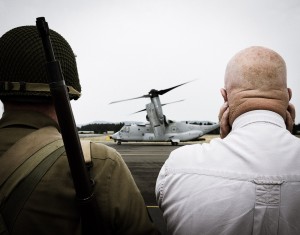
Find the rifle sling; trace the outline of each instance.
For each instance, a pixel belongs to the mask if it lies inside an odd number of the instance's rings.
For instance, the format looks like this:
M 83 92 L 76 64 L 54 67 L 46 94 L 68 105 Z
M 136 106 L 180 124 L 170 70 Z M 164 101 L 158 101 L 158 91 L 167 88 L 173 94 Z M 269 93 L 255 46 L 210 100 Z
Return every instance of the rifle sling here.
M 50 143 L 61 139 L 61 135 L 55 127 L 44 127 L 29 134 L 18 141 L 5 152 L 0 158 L 1 171 L 0 172 L 0 187 L 2 192 L 2 188 L 3 184 L 6 184 L 6 181 L 10 176 L 15 171 L 30 158 L 33 154 L 37 152 Z M 2 201 L 1 196 L 0 198 L 0 204 Z
M 36 168 L 32 170 L 32 172 L 18 185 L 17 185 L 4 205 L 2 212 L 5 219 L 8 231 L 12 231 L 15 221 L 22 208 L 34 189 L 48 170 L 63 153 L 65 150 L 63 145 L 49 155 L 44 159 L 39 158 L 43 161 L 38 164 Z
M 34 189 L 48 170 L 65 151 L 62 140 L 57 130 L 52 127 L 47 127 L 38 130 L 21 139 L 16 143 L 0 157 L 1 166 L 7 170 L 0 172 L 1 177 L 0 184 L 0 203 L 1 207 L 0 220 L 0 234 L 6 234 L 7 230 L 12 231 L 15 222 L 24 205 Z M 88 140 L 81 140 L 81 143 L 85 159 L 87 165 L 91 165 L 91 142 Z M 31 148 L 28 147 L 31 142 L 37 139 L 39 140 L 40 144 Z M 48 137 L 52 134 L 51 138 Z
M 28 197 L 35 186 L 34 184 L 32 189 L 27 196 L 24 193 L 31 184 L 30 180 L 25 182 L 26 177 L 49 155 L 56 150 L 62 149 L 55 153 L 57 154 L 61 151 L 63 152 L 65 148 L 61 148 L 63 145 L 60 134 L 55 127 L 46 127 L 35 131 L 19 140 L 0 157 L 0 163 L 1 167 L 0 176 L 0 207 L 1 205 L 0 231 L 5 230 L 3 220 L 9 221 L 6 217 L 11 218 L 16 218 L 17 214 L 14 215 L 11 211 L 19 212 L 22 207 L 22 203 L 18 204 L 19 200 L 25 202 Z M 25 188 L 25 191 L 14 192 L 14 188 L 21 187 Z M 17 196 L 20 197 L 24 197 L 24 199 L 11 199 Z M 17 186 L 22 183 L 26 186 Z M 10 208 L 12 205 L 13 209 L 4 209 L 6 208 Z M 32 145 L 32 143 L 40 143 L 38 144 Z M 9 215 L 6 215 L 8 210 Z M 2 214 L 5 213 L 5 216 Z M 11 221 L 8 223 L 11 224 Z M 54 159 L 50 158 L 55 161 Z

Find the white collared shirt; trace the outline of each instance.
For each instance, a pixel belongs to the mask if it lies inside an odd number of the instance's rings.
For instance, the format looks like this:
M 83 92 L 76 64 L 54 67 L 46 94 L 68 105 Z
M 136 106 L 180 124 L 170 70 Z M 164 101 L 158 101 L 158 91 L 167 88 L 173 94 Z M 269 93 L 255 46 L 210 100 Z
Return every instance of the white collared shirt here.
M 290 134 L 286 129 L 284 121 L 281 116 L 273 112 L 264 110 L 246 112 L 235 120 L 230 134 L 224 139 L 214 139 L 208 144 L 187 145 L 177 149 L 172 152 L 160 171 L 156 185 L 156 193 L 157 201 L 163 213 L 170 234 L 233 235 L 259 235 L 267 234 L 296 235 L 300 234 L 300 139 Z

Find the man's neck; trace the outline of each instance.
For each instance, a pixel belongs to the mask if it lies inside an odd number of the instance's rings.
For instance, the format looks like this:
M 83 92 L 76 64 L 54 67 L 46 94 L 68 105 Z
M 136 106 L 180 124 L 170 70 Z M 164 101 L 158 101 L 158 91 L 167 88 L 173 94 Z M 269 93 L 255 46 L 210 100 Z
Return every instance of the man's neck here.
M 43 114 L 49 117 L 55 121 L 57 124 L 58 122 L 54 105 L 51 103 L 25 103 L 9 101 L 3 101 L 4 111 L 29 111 L 38 112 Z

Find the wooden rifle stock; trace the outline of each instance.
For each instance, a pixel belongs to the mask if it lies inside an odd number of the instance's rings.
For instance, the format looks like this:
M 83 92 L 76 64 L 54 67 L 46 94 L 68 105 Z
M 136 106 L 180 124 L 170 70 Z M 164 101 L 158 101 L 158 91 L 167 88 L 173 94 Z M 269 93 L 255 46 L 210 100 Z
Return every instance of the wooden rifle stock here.
M 83 234 L 110 234 L 107 228 L 100 217 L 99 209 L 100 209 L 94 196 L 92 187 L 89 175 L 87 171 L 78 133 L 72 111 L 67 90 L 59 61 L 55 60 L 55 56 L 53 50 L 49 33 L 48 23 L 46 22 L 44 17 L 40 17 L 36 19 L 37 29 L 42 40 L 43 45 L 47 62 L 47 69 L 50 89 L 54 104 L 66 152 L 75 189 L 81 217 L 82 228 Z

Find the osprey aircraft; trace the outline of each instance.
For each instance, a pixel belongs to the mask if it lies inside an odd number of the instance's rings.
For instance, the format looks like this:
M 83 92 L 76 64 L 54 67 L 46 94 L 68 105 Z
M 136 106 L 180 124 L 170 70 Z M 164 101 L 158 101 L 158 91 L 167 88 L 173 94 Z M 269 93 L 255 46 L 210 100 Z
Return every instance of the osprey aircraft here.
M 182 101 L 182 100 L 164 104 L 161 104 L 159 96 L 163 95 L 172 90 L 176 88 L 191 82 L 190 81 L 173 87 L 161 90 L 156 90 L 154 89 L 150 90 L 148 94 L 139 97 L 127 99 L 111 102 L 110 104 L 132 100 L 142 98 L 150 98 L 150 103 L 146 104 L 146 108 L 135 113 L 145 111 L 147 112 L 146 119 L 149 123 L 141 124 L 129 124 L 125 125 L 117 132 L 110 137 L 118 144 L 121 144 L 121 142 L 169 142 L 173 145 L 178 145 L 179 142 L 195 140 L 207 133 L 219 127 L 219 124 L 215 123 L 208 122 L 204 122 L 203 125 L 196 124 L 192 124 L 187 121 L 175 122 L 177 121 L 168 120 L 163 113 L 162 106 L 169 104 L 178 102 Z

